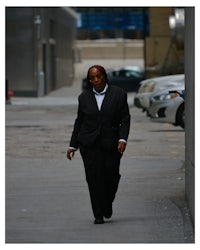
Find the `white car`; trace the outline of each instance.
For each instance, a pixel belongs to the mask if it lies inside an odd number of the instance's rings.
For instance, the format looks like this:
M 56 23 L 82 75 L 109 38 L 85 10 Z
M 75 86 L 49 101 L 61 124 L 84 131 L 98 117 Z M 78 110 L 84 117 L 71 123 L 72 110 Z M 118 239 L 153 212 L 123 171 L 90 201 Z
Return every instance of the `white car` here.
M 150 102 L 150 96 L 154 93 L 160 90 L 173 87 L 176 86 L 184 86 L 185 84 L 185 75 L 183 74 L 176 74 L 178 75 L 173 75 L 163 76 L 152 78 L 141 81 L 139 89 L 134 98 L 134 105 L 139 108 L 141 108 L 145 110 L 149 108 Z
M 185 119 L 184 98 L 184 91 L 185 93 L 184 87 L 176 87 L 172 88 L 159 91 L 152 95 L 150 99 L 150 106 L 147 111 L 149 116 L 150 116 L 152 121 L 170 123 L 176 126 L 181 126 L 183 129 L 185 125 Z

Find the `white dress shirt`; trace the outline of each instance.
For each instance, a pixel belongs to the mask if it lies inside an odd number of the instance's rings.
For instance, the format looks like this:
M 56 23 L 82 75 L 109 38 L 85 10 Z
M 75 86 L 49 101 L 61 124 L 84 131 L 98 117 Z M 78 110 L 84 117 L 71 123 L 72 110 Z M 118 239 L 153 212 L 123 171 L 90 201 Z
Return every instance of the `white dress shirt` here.
M 98 109 L 101 110 L 101 108 L 105 95 L 106 91 L 108 87 L 107 83 L 106 85 L 102 92 L 97 92 L 93 87 L 93 91 L 95 95 L 95 98 L 97 102 Z

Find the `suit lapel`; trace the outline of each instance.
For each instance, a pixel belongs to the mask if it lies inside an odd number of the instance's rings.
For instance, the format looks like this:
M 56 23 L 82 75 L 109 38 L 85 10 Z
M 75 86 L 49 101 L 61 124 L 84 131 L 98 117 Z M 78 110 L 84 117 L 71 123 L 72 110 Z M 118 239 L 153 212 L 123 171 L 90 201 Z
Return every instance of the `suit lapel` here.
M 96 110 L 94 111 L 99 111 L 96 99 L 92 89 L 89 91 L 89 95 L 90 95 L 88 99 L 91 100 L 91 107 L 92 107 Z
M 109 85 L 108 88 L 105 94 L 105 96 L 102 103 L 101 110 L 99 111 L 101 111 L 106 107 L 110 100 L 111 94 L 111 90 Z

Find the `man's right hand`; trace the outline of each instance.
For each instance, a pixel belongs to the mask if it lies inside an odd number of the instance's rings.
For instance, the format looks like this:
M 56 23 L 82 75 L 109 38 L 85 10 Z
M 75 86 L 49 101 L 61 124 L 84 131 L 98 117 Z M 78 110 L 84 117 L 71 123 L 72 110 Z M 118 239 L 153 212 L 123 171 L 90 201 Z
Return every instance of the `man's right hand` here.
M 68 148 L 66 153 L 66 157 L 70 160 L 74 157 L 74 154 L 76 150 L 71 148 Z

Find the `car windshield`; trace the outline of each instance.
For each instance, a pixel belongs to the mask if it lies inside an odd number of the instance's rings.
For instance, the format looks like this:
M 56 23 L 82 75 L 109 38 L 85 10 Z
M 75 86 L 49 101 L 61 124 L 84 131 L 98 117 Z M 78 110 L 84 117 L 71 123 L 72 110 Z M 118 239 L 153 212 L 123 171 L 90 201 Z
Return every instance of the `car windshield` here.
M 142 72 L 135 71 L 131 70 L 118 70 L 114 71 L 108 71 L 107 74 L 109 77 L 138 77 L 136 78 L 142 77 Z

